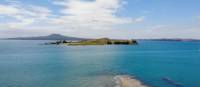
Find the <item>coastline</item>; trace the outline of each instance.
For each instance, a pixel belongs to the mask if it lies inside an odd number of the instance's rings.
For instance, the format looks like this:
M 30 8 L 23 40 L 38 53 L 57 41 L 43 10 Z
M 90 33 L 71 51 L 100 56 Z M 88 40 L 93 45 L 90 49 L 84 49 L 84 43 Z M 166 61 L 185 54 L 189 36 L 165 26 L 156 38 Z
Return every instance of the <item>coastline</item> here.
M 133 40 L 128 40 L 116 39 L 102 38 L 98 39 L 91 39 L 87 40 L 75 41 L 69 41 L 63 40 L 54 42 L 46 43 L 45 44 L 45 45 L 49 45 L 53 44 L 57 45 L 64 44 L 70 46 L 80 46 L 95 45 L 135 45 L 139 43 L 137 41 L 132 39 Z
M 136 79 L 133 77 L 125 75 L 118 75 L 120 76 L 115 76 L 114 78 L 116 81 L 117 86 L 115 87 L 150 87 L 146 85 L 145 85 L 140 81 Z

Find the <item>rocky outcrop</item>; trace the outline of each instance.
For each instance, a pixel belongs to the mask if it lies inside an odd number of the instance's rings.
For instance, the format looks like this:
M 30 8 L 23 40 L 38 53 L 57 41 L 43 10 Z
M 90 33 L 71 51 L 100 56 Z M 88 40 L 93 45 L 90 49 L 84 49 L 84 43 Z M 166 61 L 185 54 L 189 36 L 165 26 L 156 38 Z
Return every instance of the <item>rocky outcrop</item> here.
M 145 85 L 140 81 L 136 79 L 133 77 L 123 75 L 121 76 L 116 76 L 114 79 L 116 80 L 117 86 L 118 87 L 150 87 L 146 85 Z

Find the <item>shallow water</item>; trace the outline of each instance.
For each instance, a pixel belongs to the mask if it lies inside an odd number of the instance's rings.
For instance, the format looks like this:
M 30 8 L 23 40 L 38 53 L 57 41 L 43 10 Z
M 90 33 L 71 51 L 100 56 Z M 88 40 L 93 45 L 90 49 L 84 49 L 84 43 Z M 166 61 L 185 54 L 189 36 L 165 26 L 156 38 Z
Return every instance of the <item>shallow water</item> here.
M 171 79 L 176 82 L 181 83 L 185 87 L 200 87 L 200 68 L 199 70 L 200 62 L 200 42 L 195 42 L 155 41 L 139 41 L 139 45 L 135 46 L 67 46 L 59 45 L 61 46 L 49 45 L 39 45 L 47 41 L 28 41 L 6 40 L 0 40 L 0 86 L 3 87 L 115 87 L 115 83 L 113 77 L 117 75 L 131 75 L 135 76 L 146 84 L 150 85 L 154 87 L 176 87 L 172 84 L 169 84 L 161 78 L 167 77 Z

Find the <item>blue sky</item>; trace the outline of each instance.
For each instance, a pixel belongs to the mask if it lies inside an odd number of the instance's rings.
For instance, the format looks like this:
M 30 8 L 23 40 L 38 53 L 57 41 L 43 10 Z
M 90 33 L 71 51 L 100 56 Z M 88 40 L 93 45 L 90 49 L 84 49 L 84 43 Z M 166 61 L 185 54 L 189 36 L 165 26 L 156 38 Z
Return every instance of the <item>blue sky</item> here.
M 200 39 L 200 1 L 198 0 L 0 0 L 0 37 L 16 37 L 46 35 L 54 33 L 62 34 L 67 36 L 71 36 L 93 38 L 109 37 L 112 38 L 161 38 L 191 38 Z

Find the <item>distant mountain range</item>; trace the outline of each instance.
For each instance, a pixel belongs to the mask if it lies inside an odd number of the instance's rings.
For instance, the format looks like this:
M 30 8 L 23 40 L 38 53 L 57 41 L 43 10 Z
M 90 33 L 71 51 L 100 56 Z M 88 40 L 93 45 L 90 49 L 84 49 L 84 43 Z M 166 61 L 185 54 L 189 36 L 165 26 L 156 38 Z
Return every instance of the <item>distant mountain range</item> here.
M 10 40 L 87 40 L 87 38 L 83 38 L 73 37 L 66 36 L 58 34 L 50 34 L 52 35 L 44 36 L 30 37 L 23 37 L 9 38 L 5 38 L 3 39 Z
M 50 34 L 52 35 L 43 36 L 29 37 L 23 37 L 9 38 L 3 38 L 1 39 L 8 40 L 89 40 L 89 38 L 84 38 L 74 37 L 66 36 L 58 34 Z M 200 41 L 200 39 L 186 39 L 172 38 L 163 38 L 159 39 L 136 39 L 138 40 L 153 41 Z
M 170 39 L 166 38 L 162 38 L 164 39 L 137 39 L 140 40 L 155 41 L 200 41 L 200 39 L 184 39 L 174 38 Z

